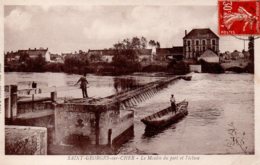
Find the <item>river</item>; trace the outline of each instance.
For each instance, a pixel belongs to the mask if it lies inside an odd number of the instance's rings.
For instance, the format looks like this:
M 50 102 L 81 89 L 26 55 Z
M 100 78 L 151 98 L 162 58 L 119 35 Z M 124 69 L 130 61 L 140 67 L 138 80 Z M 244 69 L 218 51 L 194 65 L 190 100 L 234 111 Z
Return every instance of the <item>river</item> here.
M 120 148 L 118 154 L 237 154 L 254 153 L 254 82 L 253 84 L 254 75 L 250 74 L 205 74 L 193 73 L 191 81 L 179 80 L 166 88 L 148 100 L 141 103 L 135 108 L 134 131 L 134 137 Z M 132 89 L 149 82 L 158 80 L 163 77 L 152 76 L 148 75 L 131 75 L 118 77 L 89 75 L 87 77 L 89 84 L 88 92 L 90 97 L 103 97 L 108 96 L 120 91 Z M 140 119 L 170 105 L 169 100 L 172 93 L 175 95 L 177 102 L 186 99 L 189 103 L 188 109 L 189 113 L 184 119 L 177 123 L 172 125 L 152 136 L 144 136 L 144 124 L 140 122 Z M 19 73 L 13 72 L 11 73 L 5 73 L 5 84 L 13 84 L 18 83 L 20 89 L 25 88 L 29 86 L 28 81 L 34 81 L 38 82 L 39 86 L 72 86 L 79 79 L 79 75 L 59 73 Z M 59 97 L 81 97 L 81 91 L 77 87 L 72 90 L 57 93 Z

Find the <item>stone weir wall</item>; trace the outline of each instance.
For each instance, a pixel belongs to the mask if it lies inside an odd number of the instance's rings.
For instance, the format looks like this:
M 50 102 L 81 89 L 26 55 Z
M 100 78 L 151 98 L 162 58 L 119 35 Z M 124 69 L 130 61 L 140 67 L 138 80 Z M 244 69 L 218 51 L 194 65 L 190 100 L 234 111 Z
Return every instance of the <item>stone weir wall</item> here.
M 103 105 L 89 105 L 70 103 L 66 103 L 64 104 L 60 104 L 55 107 L 55 143 L 62 145 L 64 144 L 69 145 L 87 145 L 91 144 L 100 145 L 110 145 L 117 142 L 113 139 L 119 139 L 121 135 L 124 131 L 129 130 L 133 127 L 133 110 L 127 110 L 123 112 L 120 112 L 118 106 L 114 103 Z
M 169 85 L 177 80 L 181 79 L 190 80 L 191 78 L 191 76 L 175 76 L 173 77 L 169 77 L 153 82 L 147 84 L 143 87 L 138 88 L 130 91 L 117 94 L 108 97 L 106 98 L 112 99 L 117 101 L 120 106 L 120 110 L 122 110 L 135 106 L 139 103 L 148 99 L 155 95 L 155 94 L 163 89 Z
M 165 78 L 155 82 L 149 83 L 144 86 L 137 89 L 114 95 L 104 98 L 95 100 L 83 99 L 74 99 L 70 100 L 65 103 L 56 105 L 55 110 L 55 140 L 56 144 L 76 144 L 80 145 L 85 144 L 108 145 L 114 144 L 118 145 L 119 143 L 125 141 L 130 138 L 133 134 L 134 118 L 134 112 L 131 107 L 151 97 L 159 91 L 174 81 L 182 78 L 187 79 L 187 76 L 177 76 Z

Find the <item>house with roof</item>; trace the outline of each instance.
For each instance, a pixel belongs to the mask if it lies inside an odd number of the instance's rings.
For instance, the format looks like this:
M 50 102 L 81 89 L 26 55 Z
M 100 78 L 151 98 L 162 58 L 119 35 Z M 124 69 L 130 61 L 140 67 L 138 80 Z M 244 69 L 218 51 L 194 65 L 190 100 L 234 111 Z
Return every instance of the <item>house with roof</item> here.
M 219 51 L 219 38 L 211 29 L 207 28 L 202 28 L 204 29 L 192 29 L 188 34 L 186 30 L 185 31 L 185 35 L 183 38 L 183 46 L 184 58 L 189 60 L 190 59 L 195 60 L 199 57 L 208 49 L 209 49 L 218 55 Z
M 44 58 L 45 58 L 46 61 L 50 61 L 50 57 L 49 53 L 46 52 L 48 52 L 48 48 L 44 49 L 45 48 L 35 49 L 37 48 L 31 49 L 30 48 L 26 50 L 19 50 L 15 52 L 11 51 L 12 52 L 7 52 L 5 55 L 6 61 L 9 62 L 17 62 L 21 59 L 20 58 L 26 57 L 25 56 L 30 58 L 33 59 L 34 59 L 40 56 Z
M 88 53 L 89 60 L 92 62 L 106 62 L 111 63 L 114 55 L 117 53 L 116 50 L 112 49 L 102 49 L 100 50 L 89 50 Z
M 44 49 L 45 48 L 41 48 L 37 49 L 38 48 L 30 49 L 31 48 L 24 50 L 18 50 L 17 53 L 21 55 L 23 54 L 27 54 L 30 58 L 34 59 L 40 56 L 44 58 L 45 58 L 46 61 L 50 61 L 50 58 L 48 53 L 46 52 L 48 52 L 48 48 Z
M 218 55 L 213 51 L 211 49 L 207 49 L 199 58 L 198 56 L 198 61 L 203 60 L 208 63 L 219 63 L 220 59 Z
M 64 59 L 62 55 L 57 54 L 49 53 L 50 57 L 50 62 L 55 63 L 64 63 Z

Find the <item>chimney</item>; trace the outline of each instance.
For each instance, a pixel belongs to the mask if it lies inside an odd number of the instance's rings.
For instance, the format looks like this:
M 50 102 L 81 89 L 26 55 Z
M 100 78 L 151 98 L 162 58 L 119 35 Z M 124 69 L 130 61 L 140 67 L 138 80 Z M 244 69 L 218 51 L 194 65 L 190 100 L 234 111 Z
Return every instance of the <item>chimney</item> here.
M 185 37 L 187 34 L 187 30 L 185 30 Z

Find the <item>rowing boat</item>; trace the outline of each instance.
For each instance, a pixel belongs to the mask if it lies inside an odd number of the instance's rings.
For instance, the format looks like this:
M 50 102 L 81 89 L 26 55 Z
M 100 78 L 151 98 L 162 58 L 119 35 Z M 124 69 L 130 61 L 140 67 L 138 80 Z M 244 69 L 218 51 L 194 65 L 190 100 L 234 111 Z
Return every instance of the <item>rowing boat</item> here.
M 176 111 L 176 113 L 173 111 L 171 106 L 167 108 L 153 114 L 142 119 L 141 120 L 147 127 L 152 128 L 161 128 L 166 126 L 172 123 L 176 122 L 187 115 L 188 113 L 187 106 L 188 108 L 188 102 L 184 100 L 176 104 L 177 113 Z

